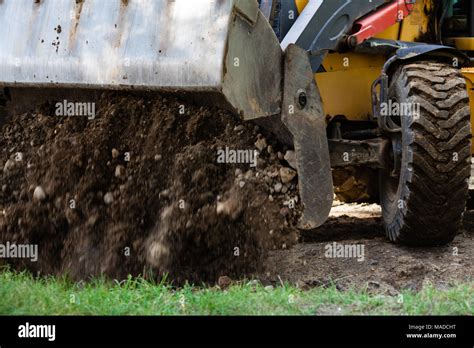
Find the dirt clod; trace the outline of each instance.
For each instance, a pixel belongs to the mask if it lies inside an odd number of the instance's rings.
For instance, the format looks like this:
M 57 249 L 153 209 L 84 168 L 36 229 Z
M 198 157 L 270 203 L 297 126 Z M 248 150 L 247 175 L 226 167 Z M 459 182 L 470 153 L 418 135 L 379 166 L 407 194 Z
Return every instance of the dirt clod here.
M 7 172 L 11 170 L 15 167 L 15 162 L 13 160 L 9 159 L 5 162 L 5 164 L 3 170 L 5 172 Z
M 223 290 L 229 287 L 232 283 L 232 279 L 227 276 L 220 276 L 218 280 L 218 286 Z
M 113 150 L 112 148 L 112 157 L 113 159 L 117 159 L 120 154 L 118 150 L 114 148 Z
M 295 178 L 297 173 L 293 170 L 290 168 L 282 167 L 280 170 L 280 176 L 283 184 L 285 184 L 289 183 Z

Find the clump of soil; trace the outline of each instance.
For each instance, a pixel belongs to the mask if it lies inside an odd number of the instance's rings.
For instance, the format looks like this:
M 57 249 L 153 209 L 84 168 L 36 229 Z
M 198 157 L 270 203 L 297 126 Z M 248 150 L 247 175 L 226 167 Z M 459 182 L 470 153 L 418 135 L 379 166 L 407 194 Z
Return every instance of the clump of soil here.
M 4 124 L 0 141 L 0 243 L 38 244 L 39 254 L 38 262 L 22 259 L 0 260 L 18 269 L 26 269 L 43 274 L 57 274 L 66 273 L 74 279 L 84 279 L 100 275 L 120 279 L 130 275 L 144 275 L 158 278 L 166 272 L 174 282 L 213 282 L 222 275 L 238 278 L 260 271 L 268 250 L 289 247 L 297 240 L 296 223 L 299 216 L 298 209 L 288 209 L 285 205 L 290 198 L 297 200 L 297 178 L 286 184 L 281 183 L 280 168 L 289 166 L 283 159 L 284 148 L 278 153 L 278 144 L 269 145 L 256 126 L 249 123 L 242 124 L 227 112 L 213 108 L 204 108 L 167 96 L 147 96 L 103 93 L 96 100 L 96 118 L 92 120 L 85 117 L 58 117 L 54 115 L 54 100 L 45 103 L 32 112 L 13 115 Z M 217 150 L 226 148 L 238 150 L 260 150 L 257 167 L 253 168 L 247 164 L 217 163 Z

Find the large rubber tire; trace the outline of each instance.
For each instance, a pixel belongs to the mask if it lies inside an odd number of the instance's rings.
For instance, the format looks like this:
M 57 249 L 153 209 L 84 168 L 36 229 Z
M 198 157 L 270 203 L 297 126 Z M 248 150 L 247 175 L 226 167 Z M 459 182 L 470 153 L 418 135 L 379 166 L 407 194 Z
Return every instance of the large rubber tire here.
M 388 170 L 380 172 L 380 193 L 383 218 L 387 235 L 392 241 L 410 245 L 428 246 L 445 244 L 453 240 L 460 228 L 468 194 L 468 182 L 471 166 L 471 135 L 469 101 L 465 81 L 458 70 L 448 64 L 429 61 L 421 61 L 400 66 L 393 76 L 388 97 L 397 101 L 421 106 L 419 116 L 400 117 L 402 132 L 402 152 L 399 177 L 391 178 Z

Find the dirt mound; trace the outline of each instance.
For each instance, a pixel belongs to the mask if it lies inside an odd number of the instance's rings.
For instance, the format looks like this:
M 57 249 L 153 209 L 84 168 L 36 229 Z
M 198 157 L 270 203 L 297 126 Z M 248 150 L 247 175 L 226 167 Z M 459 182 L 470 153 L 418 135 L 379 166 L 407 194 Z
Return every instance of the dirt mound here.
M 200 107 L 166 96 L 133 96 L 106 92 L 96 98 L 96 118 L 55 116 L 55 101 L 49 101 L 33 112 L 15 115 L 4 124 L 0 141 L 0 187 L 0 243 L 37 244 L 39 252 L 38 262 L 22 259 L 5 260 L 14 267 L 49 274 L 67 273 L 75 279 L 104 275 L 114 278 L 143 274 L 159 277 L 166 271 L 174 281 L 214 282 L 221 274 L 239 278 L 261 270 L 267 250 L 289 246 L 297 240 L 295 226 L 299 210 L 285 208 L 285 202 L 297 196 L 296 179 L 282 186 L 278 171 L 285 163 L 275 144 L 268 145 L 256 126 L 250 123 L 242 124 L 222 110 Z M 255 167 L 229 160 L 221 164 L 217 156 L 225 150 L 255 150 L 256 146 L 261 150 Z

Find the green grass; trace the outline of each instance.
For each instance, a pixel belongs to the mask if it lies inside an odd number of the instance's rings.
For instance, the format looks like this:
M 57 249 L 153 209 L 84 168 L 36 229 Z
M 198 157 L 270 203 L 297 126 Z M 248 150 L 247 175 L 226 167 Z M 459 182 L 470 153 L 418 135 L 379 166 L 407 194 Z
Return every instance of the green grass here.
M 372 295 L 363 290 L 356 290 L 340 292 L 335 287 L 314 289 L 303 291 L 287 284 L 271 289 L 267 289 L 261 285 L 245 283 L 235 285 L 224 291 L 216 287 L 210 288 L 186 286 L 177 290 L 165 284 L 156 284 L 140 279 L 129 279 L 121 283 L 99 280 L 83 283 L 73 283 L 65 279 L 51 278 L 35 278 L 26 273 L 17 273 L 7 270 L 0 272 L 0 314 L 5 315 L 316 315 L 362 315 L 366 314 L 387 315 L 474 315 L 474 284 L 462 284 L 443 291 L 427 286 L 420 292 L 402 292 L 403 299 L 399 296 Z

